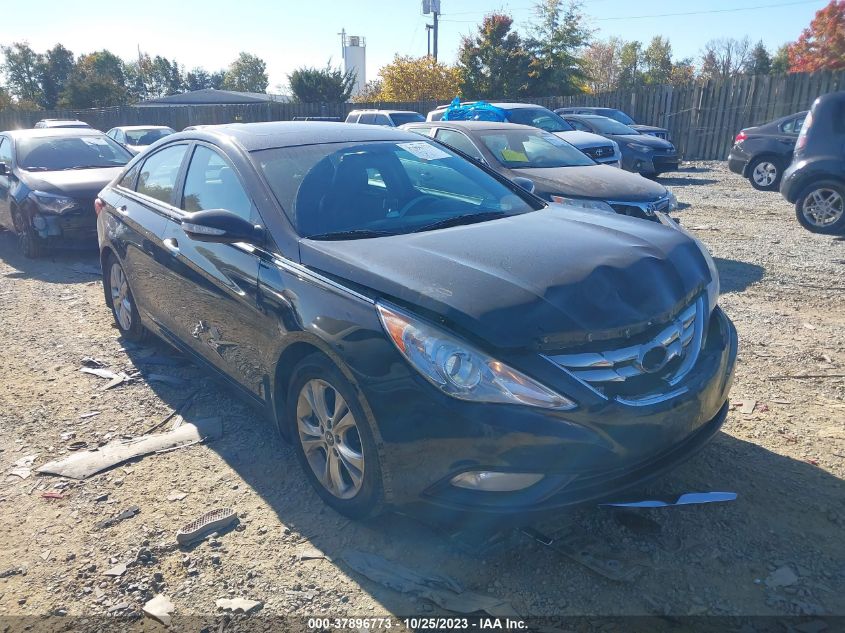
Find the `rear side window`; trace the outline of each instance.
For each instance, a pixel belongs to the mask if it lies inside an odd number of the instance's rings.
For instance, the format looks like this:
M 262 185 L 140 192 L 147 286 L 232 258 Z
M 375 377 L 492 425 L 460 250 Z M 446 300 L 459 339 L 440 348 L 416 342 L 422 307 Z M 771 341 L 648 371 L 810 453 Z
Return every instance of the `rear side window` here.
M 372 113 L 361 114 L 358 122 L 362 124 L 371 124 L 369 125 L 375 124 L 376 115 Z
M 385 126 L 391 126 L 391 121 L 387 115 L 381 114 L 376 114 L 375 117 L 375 124 Z
M 188 145 L 177 145 L 168 147 L 155 153 L 144 161 L 138 180 L 136 191 L 140 193 L 169 204 L 175 187 L 180 167 Z
M 439 129 L 436 135 L 436 139 L 480 161 L 483 157 L 473 143 L 462 133 L 447 129 Z
M 800 131 L 806 117 L 806 115 L 802 115 L 802 116 L 792 119 L 786 122 L 782 126 L 782 131 L 786 133 L 793 134 L 798 134 Z
M 344 122 L 349 123 L 357 123 L 358 121 L 359 115 L 357 114 L 349 114 Z
M 245 219 L 250 220 L 252 216 L 252 207 L 251 202 L 232 167 L 216 152 L 204 146 L 198 146 L 193 154 L 186 177 L 181 208 L 189 212 L 216 209 L 224 209 L 236 214 Z
M 128 170 L 120 180 L 119 185 L 127 189 L 134 190 L 138 174 L 140 170 L 140 163 L 136 163 L 132 168 Z
M 5 138 L 0 138 L 0 162 L 5 163 L 7 167 L 11 168 L 12 157 L 12 153 L 11 144 L 9 140 Z

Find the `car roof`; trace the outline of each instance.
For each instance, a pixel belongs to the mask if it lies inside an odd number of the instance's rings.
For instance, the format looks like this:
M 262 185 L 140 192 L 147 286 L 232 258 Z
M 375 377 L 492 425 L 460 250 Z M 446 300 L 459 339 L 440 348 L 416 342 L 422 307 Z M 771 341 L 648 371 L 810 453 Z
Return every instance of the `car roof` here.
M 465 129 L 469 131 L 492 130 L 510 130 L 543 131 L 533 126 L 504 122 L 472 121 L 442 121 L 423 122 L 406 124 L 401 128 L 405 129 L 439 127 L 453 127 L 457 129 Z
M 124 131 L 142 130 L 165 129 L 173 129 L 169 126 L 153 125 L 135 125 L 133 126 L 117 126 L 111 129 L 116 129 Z
M 94 136 L 105 136 L 103 132 L 92 128 L 35 128 L 33 129 L 9 130 L 2 133 L 7 135 L 14 139 L 46 137 L 71 137 Z
M 375 109 L 356 109 L 349 112 L 349 114 L 371 113 L 396 114 L 421 114 L 413 110 L 397 110 Z
M 566 116 L 570 116 L 574 118 L 588 119 L 592 120 L 597 119 L 606 119 L 610 118 L 601 115 L 593 114 L 569 114 L 568 112 Z
M 481 103 L 487 103 L 490 105 L 504 109 L 516 109 L 537 108 L 549 110 L 547 108 L 538 104 L 515 102 L 504 102 L 482 101 L 484 102 L 476 101 L 468 101 L 464 102 L 461 102 L 461 106 L 471 105 Z M 442 110 L 448 108 L 452 104 L 444 104 L 434 109 L 436 110 Z
M 421 137 L 417 133 L 403 131 L 388 127 L 316 121 L 305 122 L 283 121 L 276 122 L 242 123 L 211 125 L 201 129 L 178 133 L 168 139 L 191 138 L 212 140 L 223 138 L 232 139 L 248 151 L 253 151 L 273 148 L 332 143 L 382 141 L 419 141 Z

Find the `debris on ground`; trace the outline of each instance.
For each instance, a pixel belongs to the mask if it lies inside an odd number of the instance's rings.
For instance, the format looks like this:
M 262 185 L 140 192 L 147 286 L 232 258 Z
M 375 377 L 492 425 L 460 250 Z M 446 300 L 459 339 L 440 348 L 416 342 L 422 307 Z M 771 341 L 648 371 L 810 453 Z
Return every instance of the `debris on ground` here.
M 144 604 L 143 609 L 144 614 L 160 622 L 165 626 L 169 626 L 171 622 L 171 613 L 174 611 L 175 607 L 168 597 L 160 594 L 155 597 Z
M 733 492 L 707 492 L 703 493 L 686 493 L 681 495 L 675 500 L 649 500 L 626 502 L 609 502 L 600 504 L 600 506 L 609 507 L 648 508 L 654 508 L 687 505 L 692 505 L 733 501 L 737 499 L 737 494 Z
M 787 587 L 795 584 L 798 580 L 797 574 L 787 565 L 783 565 L 774 571 L 766 578 L 765 583 L 769 588 L 773 588 Z
M 77 479 L 84 479 L 102 471 L 134 458 L 165 450 L 180 448 L 207 440 L 219 439 L 222 435 L 222 424 L 220 418 L 207 418 L 182 425 L 176 430 L 160 434 L 145 436 L 126 441 L 120 440 L 110 443 L 91 451 L 79 452 L 60 460 L 50 462 L 37 469 L 38 473 L 59 475 Z
M 300 547 L 296 552 L 296 557 L 298 561 L 311 560 L 323 559 L 327 557 L 322 551 L 312 546 Z
M 186 545 L 200 539 L 209 534 L 220 531 L 229 527 L 238 521 L 237 515 L 232 508 L 222 508 L 207 512 L 193 521 L 187 524 L 177 531 L 176 538 L 177 542 L 181 545 Z
M 79 369 L 81 372 L 97 376 L 109 380 L 109 382 L 100 389 L 102 390 L 107 390 L 131 380 L 130 376 L 124 372 L 117 373 L 101 367 L 91 367 L 85 366 Z
M 167 500 L 171 502 L 183 500 L 188 494 L 180 491 L 176 490 L 168 494 Z
M 250 600 L 242 598 L 236 598 L 232 599 L 217 599 L 215 603 L 218 609 L 235 612 L 235 613 L 239 612 L 247 614 L 255 610 L 260 609 L 264 604 L 260 601 Z
M 45 499 L 63 499 L 64 497 L 62 493 L 52 491 L 42 492 L 41 497 Z
M 127 570 L 127 566 L 124 562 L 116 565 L 107 571 L 103 572 L 103 575 L 107 576 L 116 577 L 121 577 Z
M 24 480 L 30 477 L 31 473 L 31 467 L 38 456 L 37 454 L 23 457 L 15 461 L 13 465 L 13 468 L 8 471 L 8 475 L 16 476 Z
M 137 506 L 133 506 L 115 516 L 99 522 L 94 526 L 98 529 L 105 529 L 125 520 L 131 518 L 140 513 L 140 508 Z

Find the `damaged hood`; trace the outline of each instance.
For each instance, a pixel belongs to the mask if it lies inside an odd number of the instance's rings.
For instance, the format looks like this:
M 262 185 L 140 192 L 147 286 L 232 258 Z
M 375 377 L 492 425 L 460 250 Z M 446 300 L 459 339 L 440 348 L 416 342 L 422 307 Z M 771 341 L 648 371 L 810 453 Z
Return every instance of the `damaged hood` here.
M 22 172 L 22 178 L 31 189 L 53 194 L 86 200 L 95 198 L 104 187 L 123 170 L 122 166 L 114 167 L 86 169 L 77 169 L 43 172 Z
M 668 194 L 668 190 L 660 184 L 633 173 L 605 165 L 593 165 L 550 168 L 523 168 L 510 170 L 509 175 L 527 177 L 534 182 L 538 193 L 559 194 L 603 200 L 631 202 L 648 202 L 655 201 Z
M 481 223 L 426 232 L 369 239 L 338 241 L 300 240 L 301 264 L 352 284 L 369 293 L 439 319 L 498 348 L 551 348 L 622 336 L 670 318 L 710 281 L 708 266 L 696 243 L 679 231 L 657 224 L 614 214 L 584 212 L 555 204 L 543 210 Z

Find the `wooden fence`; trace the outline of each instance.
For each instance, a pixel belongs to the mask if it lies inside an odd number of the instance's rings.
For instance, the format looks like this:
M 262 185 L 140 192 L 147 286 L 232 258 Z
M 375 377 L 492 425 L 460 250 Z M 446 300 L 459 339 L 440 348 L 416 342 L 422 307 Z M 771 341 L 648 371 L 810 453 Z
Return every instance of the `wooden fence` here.
M 664 86 L 642 87 L 632 91 L 619 91 L 593 95 L 527 98 L 521 100 L 552 108 L 581 105 L 612 107 L 624 110 L 638 122 L 669 128 L 673 141 L 685 158 L 692 160 L 724 160 L 736 133 L 741 129 L 809 108 L 818 95 L 845 89 L 845 72 L 820 72 L 786 75 L 742 76 L 722 81 L 692 83 L 678 87 Z M 32 127 L 40 118 L 78 118 L 103 131 L 119 125 L 167 125 L 177 130 L 191 125 L 239 122 L 290 120 L 297 116 L 335 116 L 344 118 L 351 109 L 380 108 L 414 110 L 424 114 L 438 106 L 437 100 L 416 102 L 355 104 L 307 104 L 274 102 L 244 105 L 172 106 L 150 107 L 123 106 L 88 110 L 28 111 L 0 110 L 0 130 Z

